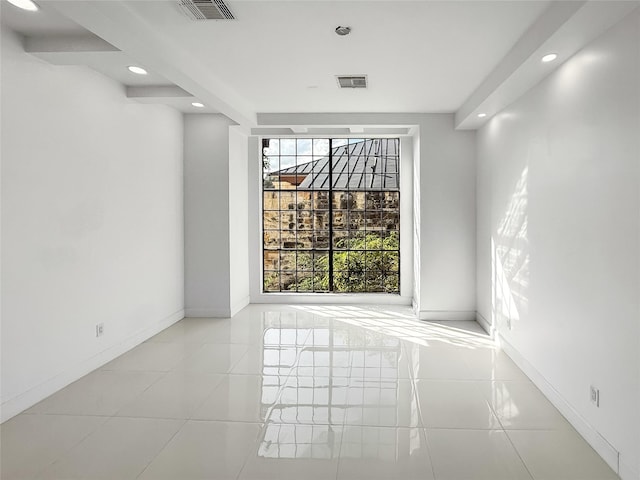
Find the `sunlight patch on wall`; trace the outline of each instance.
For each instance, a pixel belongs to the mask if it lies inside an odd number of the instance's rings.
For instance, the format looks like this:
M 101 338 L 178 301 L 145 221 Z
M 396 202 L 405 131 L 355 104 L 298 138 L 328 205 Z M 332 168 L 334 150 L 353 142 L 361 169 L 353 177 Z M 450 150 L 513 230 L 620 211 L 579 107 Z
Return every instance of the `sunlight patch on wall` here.
M 499 223 L 495 235 L 491 238 L 492 260 L 492 309 L 494 317 L 494 324 L 504 324 L 509 328 L 513 328 L 513 323 L 519 321 L 528 310 L 528 301 L 527 292 L 530 280 L 529 263 L 529 244 L 527 235 L 528 223 L 528 192 L 527 188 L 528 176 L 528 166 L 522 172 L 507 206 L 505 214 Z

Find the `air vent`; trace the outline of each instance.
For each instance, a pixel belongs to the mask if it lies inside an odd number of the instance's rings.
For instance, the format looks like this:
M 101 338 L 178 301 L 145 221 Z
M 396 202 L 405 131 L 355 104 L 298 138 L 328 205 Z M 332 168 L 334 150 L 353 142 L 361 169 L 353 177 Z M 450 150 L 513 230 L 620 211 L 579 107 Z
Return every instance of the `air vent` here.
M 193 20 L 226 20 L 235 19 L 235 18 L 225 3 L 221 0 L 179 0 L 179 5 L 186 15 Z
M 336 76 L 340 88 L 367 88 L 367 75 L 350 75 L 348 76 Z

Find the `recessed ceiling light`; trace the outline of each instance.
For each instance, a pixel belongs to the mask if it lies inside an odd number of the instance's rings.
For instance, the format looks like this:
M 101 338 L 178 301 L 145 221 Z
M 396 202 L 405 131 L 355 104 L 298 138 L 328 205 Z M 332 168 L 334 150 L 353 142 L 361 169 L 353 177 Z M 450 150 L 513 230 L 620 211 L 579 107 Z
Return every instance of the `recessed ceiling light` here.
M 148 73 L 144 68 L 137 66 L 128 66 L 128 70 L 133 73 L 140 75 L 145 75 Z
M 29 0 L 8 0 L 9 3 L 17 7 L 27 11 L 37 11 L 39 8 L 33 1 Z
M 199 102 L 192 102 L 192 106 L 199 108 L 203 108 L 204 106 L 205 105 Z
M 542 57 L 542 62 L 547 63 L 555 60 L 558 56 L 556 53 L 551 53 Z
M 485 113 L 479 113 L 477 116 L 477 117 L 482 118 L 486 117 L 488 115 Z
M 351 33 L 351 27 L 345 26 L 339 26 L 335 28 L 335 32 L 340 36 L 345 36 Z

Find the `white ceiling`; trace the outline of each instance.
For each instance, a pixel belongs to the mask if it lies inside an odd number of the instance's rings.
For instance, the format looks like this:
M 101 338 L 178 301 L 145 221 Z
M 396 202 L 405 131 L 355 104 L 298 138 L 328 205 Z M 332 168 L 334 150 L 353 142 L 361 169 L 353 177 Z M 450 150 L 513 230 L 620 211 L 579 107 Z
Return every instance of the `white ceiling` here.
M 457 112 L 456 124 L 468 129 L 478 127 L 477 112 L 489 107 L 491 115 L 505 106 L 495 98 L 510 98 L 518 91 L 531 87 L 556 66 L 538 69 L 540 52 L 550 48 L 569 55 L 630 8 L 628 2 L 473 1 L 383 0 L 226 0 L 237 20 L 191 21 L 180 11 L 176 0 L 36 0 L 42 10 L 36 13 L 22 12 L 2 1 L 2 23 L 34 40 L 32 54 L 58 65 L 79 64 L 93 68 L 128 86 L 176 85 L 176 97 L 152 90 L 135 95 L 140 101 L 165 103 L 186 112 L 198 111 L 189 104 L 196 99 L 206 104 L 205 112 L 218 111 L 247 126 L 256 125 L 258 113 Z M 368 74 L 369 89 L 338 89 L 335 76 L 339 74 Z M 124 69 L 130 63 L 140 64 L 150 71 L 149 77 L 135 77 Z M 509 79 L 518 77 L 518 90 L 511 85 L 510 95 L 495 95 Z M 352 34 L 342 38 L 333 32 L 337 25 L 350 25 Z M 572 45 L 564 53 L 557 39 Z M 72 35 L 76 45 L 58 38 Z M 95 44 L 96 35 L 105 46 Z
M 459 107 L 546 7 L 547 1 L 490 2 L 354 1 L 231 1 L 227 2 L 237 20 L 200 22 L 188 21 L 180 12 L 174 2 L 129 2 L 131 8 L 152 26 L 195 56 L 213 73 L 247 99 L 252 109 L 258 112 L 453 112 Z M 369 86 L 366 90 L 338 89 L 335 76 L 339 74 L 368 74 Z M 351 35 L 340 37 L 333 31 L 338 24 L 352 26 Z
M 37 12 L 28 12 L 17 8 L 2 0 L 0 7 L 0 20 L 2 24 L 24 35 L 46 35 L 71 34 L 84 33 L 86 29 L 53 10 L 45 8 Z

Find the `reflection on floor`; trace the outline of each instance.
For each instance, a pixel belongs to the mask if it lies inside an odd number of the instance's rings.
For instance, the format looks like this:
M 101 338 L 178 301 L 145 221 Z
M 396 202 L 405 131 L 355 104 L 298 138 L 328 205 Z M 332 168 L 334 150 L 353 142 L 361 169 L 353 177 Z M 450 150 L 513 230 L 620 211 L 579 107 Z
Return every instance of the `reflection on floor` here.
M 511 361 L 474 322 L 425 323 L 415 320 L 407 308 L 391 307 L 250 305 L 233 319 L 185 319 L 2 425 L 2 479 L 271 479 L 491 479 L 603 480 L 618 478 Z

